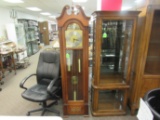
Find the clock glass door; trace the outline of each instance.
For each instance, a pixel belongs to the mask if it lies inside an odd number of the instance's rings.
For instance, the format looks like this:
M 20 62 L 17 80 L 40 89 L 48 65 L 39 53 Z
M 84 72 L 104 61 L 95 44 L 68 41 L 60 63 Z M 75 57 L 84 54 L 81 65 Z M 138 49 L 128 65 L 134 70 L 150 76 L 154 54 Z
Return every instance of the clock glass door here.
M 83 44 L 82 36 L 83 32 L 80 28 L 78 24 L 74 23 L 70 24 L 69 24 L 65 32 L 66 46 L 66 68 L 67 74 L 66 80 L 67 78 L 68 94 L 68 100 L 74 100 L 72 101 L 82 100 L 83 98 L 83 79 L 82 66 L 83 60 L 82 58 L 83 54 L 82 50 Z

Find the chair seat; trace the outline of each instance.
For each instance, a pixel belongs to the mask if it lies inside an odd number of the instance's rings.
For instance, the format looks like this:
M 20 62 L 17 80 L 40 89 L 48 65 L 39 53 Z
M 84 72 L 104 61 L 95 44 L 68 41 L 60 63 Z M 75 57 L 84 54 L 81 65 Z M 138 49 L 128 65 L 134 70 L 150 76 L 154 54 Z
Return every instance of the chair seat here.
M 46 89 L 47 91 L 47 85 L 42 85 L 38 84 L 34 86 L 29 89 L 28 89 L 22 93 L 22 97 L 23 97 L 29 100 L 37 102 L 41 102 L 45 101 L 51 97 L 47 92 Z

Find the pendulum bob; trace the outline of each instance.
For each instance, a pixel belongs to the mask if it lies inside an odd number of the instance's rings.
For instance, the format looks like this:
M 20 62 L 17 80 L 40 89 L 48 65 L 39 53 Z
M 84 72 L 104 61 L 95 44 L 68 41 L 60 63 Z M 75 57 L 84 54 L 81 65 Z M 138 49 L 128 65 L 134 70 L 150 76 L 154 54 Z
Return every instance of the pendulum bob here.
M 78 80 L 77 76 L 72 76 L 71 80 L 73 87 L 73 100 L 76 101 L 77 99 L 77 92 Z

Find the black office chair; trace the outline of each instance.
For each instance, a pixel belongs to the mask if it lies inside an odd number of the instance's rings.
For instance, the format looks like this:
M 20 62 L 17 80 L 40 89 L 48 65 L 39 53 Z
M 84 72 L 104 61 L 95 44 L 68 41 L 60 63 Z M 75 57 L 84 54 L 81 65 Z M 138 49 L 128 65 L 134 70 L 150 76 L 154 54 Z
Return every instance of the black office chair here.
M 59 94 L 61 90 L 61 86 L 60 71 L 60 56 L 58 51 L 44 51 L 40 53 L 39 59 L 37 67 L 36 74 L 32 74 L 25 78 L 21 81 L 20 86 L 22 88 L 26 90 L 22 93 L 22 97 L 30 101 L 36 102 L 40 102 L 42 106 L 41 108 L 34 110 L 29 111 L 27 114 L 28 115 L 33 112 L 42 111 L 41 115 L 44 115 L 45 111 L 55 112 L 56 114 L 60 115 L 60 112 L 52 108 L 51 110 L 50 108 L 51 106 L 58 103 L 58 101 L 60 98 Z M 32 76 L 36 76 L 37 80 L 37 84 L 29 88 L 24 87 L 24 83 Z M 53 102 L 51 104 L 47 105 L 47 100 L 53 100 Z
M 145 102 L 148 106 L 152 113 L 154 117 L 154 120 L 160 120 L 160 88 L 156 88 L 156 89 L 151 90 L 146 93 L 144 99 Z

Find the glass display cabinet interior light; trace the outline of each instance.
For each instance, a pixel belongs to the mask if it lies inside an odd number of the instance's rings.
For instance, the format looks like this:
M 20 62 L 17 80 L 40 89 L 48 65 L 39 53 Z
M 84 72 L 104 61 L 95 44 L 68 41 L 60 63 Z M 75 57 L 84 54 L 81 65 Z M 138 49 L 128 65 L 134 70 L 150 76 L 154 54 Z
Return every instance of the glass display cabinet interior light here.
M 131 20 L 103 20 L 102 27 L 102 32 L 101 51 L 101 55 L 100 59 L 101 62 L 100 71 L 102 79 L 105 75 L 116 74 L 118 74 L 123 75 L 124 79 L 126 77 L 126 73 L 128 66 L 128 58 L 130 53 L 130 49 L 132 37 L 133 23 L 133 21 Z

